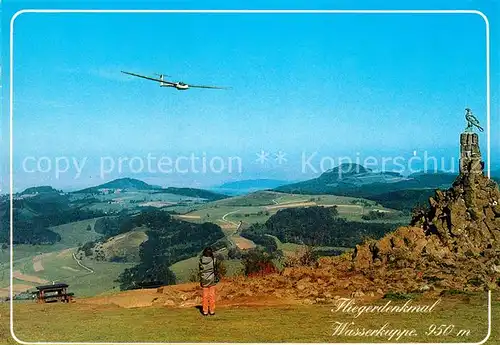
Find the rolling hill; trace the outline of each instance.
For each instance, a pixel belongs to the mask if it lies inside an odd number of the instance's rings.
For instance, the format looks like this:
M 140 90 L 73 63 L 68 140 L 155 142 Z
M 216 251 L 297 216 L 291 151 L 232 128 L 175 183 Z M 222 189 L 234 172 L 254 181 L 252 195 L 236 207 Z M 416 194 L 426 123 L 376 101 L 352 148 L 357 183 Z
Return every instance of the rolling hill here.
M 187 188 L 169 187 L 161 190 L 162 192 L 190 197 L 204 199 L 212 201 L 221 200 L 229 197 L 227 195 L 221 194 L 206 190 L 193 188 Z
M 59 191 L 50 186 L 37 186 L 35 187 L 31 187 L 27 188 L 22 192 L 18 194 L 22 196 L 25 195 L 29 195 L 47 193 L 60 193 Z
M 226 194 L 237 195 L 245 194 L 262 190 L 266 190 L 276 188 L 291 183 L 288 181 L 272 179 L 247 179 L 249 180 L 244 180 L 227 182 L 219 186 L 211 188 L 212 191 L 218 192 Z
M 343 164 L 335 168 L 328 170 L 316 178 L 292 184 L 281 186 L 274 189 L 276 191 L 289 193 L 306 194 L 333 194 L 351 196 L 363 196 L 367 193 L 363 193 L 363 186 L 368 185 L 380 184 L 385 186 L 407 181 L 408 179 L 398 173 L 388 172 L 375 172 L 360 165 L 354 164 Z M 379 191 L 386 192 L 386 188 Z
M 432 173 L 415 173 L 406 177 L 398 173 L 390 172 L 374 172 L 359 165 L 353 164 L 344 164 L 326 172 L 317 178 L 276 188 L 273 190 L 281 192 L 300 194 L 330 194 L 366 198 L 374 200 L 387 207 L 402 210 L 411 209 L 414 205 L 427 197 L 435 188 L 449 188 L 456 178 L 455 174 L 442 172 Z
M 103 189 L 118 189 L 130 191 L 137 190 L 152 190 L 161 189 L 161 187 L 152 186 L 145 182 L 137 179 L 129 178 L 119 178 L 121 179 L 116 179 L 106 183 L 93 187 L 86 188 L 73 193 L 96 193 Z
M 164 188 L 152 185 L 140 180 L 131 178 L 120 178 L 97 186 L 86 188 L 73 193 L 99 193 L 104 190 L 118 190 L 127 192 L 142 191 L 148 191 L 152 193 L 158 192 L 159 193 L 168 193 L 178 195 L 211 200 L 218 200 L 226 198 L 228 196 L 221 194 L 201 189 L 191 188 L 186 188 L 170 187 Z

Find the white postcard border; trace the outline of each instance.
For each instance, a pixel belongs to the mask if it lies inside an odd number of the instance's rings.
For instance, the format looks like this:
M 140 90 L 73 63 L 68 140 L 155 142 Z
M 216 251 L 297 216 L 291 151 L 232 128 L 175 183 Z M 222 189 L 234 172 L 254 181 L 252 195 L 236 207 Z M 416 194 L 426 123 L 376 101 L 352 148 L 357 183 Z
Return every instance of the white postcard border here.
M 23 13 L 264 13 L 277 14 L 294 13 L 311 14 L 315 13 L 330 14 L 378 14 L 390 13 L 395 14 L 475 14 L 481 16 L 485 22 L 486 34 L 486 69 L 487 131 L 487 162 L 486 167 L 489 178 L 490 177 L 490 35 L 489 20 L 483 12 L 475 10 L 101 10 L 57 9 L 24 9 L 15 13 L 10 22 L 10 59 L 9 63 L 10 73 L 10 91 L 9 106 L 10 118 L 9 122 L 10 136 L 10 257 L 10 334 L 17 343 L 29 345 L 33 344 L 46 345 L 70 345 L 74 344 L 91 345 L 134 345 L 138 344 L 149 345 L 172 344 L 199 344 L 203 345 L 214 344 L 234 344 L 232 343 L 174 343 L 152 342 L 136 342 L 132 343 L 122 342 L 29 342 L 20 340 L 14 333 L 13 302 L 13 181 L 13 76 L 14 21 Z M 380 344 L 389 345 L 403 344 L 426 345 L 439 345 L 443 344 L 466 345 L 480 345 L 485 343 L 491 335 L 491 291 L 488 291 L 488 331 L 486 336 L 481 342 L 475 343 L 391 343 L 335 343 L 333 344 L 366 345 Z M 302 344 L 300 343 L 264 343 L 268 345 Z M 262 344 L 260 343 L 245 343 L 249 344 Z M 309 345 L 315 343 L 305 343 Z

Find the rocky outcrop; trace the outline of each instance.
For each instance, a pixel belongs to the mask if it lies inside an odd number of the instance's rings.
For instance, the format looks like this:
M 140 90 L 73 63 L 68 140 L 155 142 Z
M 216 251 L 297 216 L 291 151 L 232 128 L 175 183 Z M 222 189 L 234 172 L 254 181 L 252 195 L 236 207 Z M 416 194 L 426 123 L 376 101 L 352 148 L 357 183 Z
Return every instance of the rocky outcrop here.
M 437 274 L 441 276 L 439 280 L 441 285 L 459 289 L 468 288 L 495 288 L 499 280 L 500 250 L 500 193 L 496 183 L 484 175 L 477 134 L 473 133 L 461 133 L 461 144 L 460 172 L 451 188 L 445 191 L 436 190 L 435 195 L 429 199 L 429 208 L 415 212 L 410 226 L 401 228 L 379 240 L 357 246 L 353 256 L 353 268 L 361 273 L 380 268 L 387 270 L 410 268 L 418 272 Z

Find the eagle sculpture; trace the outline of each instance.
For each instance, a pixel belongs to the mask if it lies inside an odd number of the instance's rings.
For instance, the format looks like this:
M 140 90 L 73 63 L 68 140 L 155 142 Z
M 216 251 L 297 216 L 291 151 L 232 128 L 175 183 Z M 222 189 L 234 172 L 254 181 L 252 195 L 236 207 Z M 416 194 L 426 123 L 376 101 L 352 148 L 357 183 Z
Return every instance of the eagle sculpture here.
M 480 132 L 483 132 L 484 130 L 480 125 L 478 119 L 473 115 L 471 110 L 470 108 L 466 108 L 466 113 L 465 117 L 467 121 L 467 126 L 465 130 L 465 131 L 470 132 L 472 132 L 474 127 L 477 127 Z

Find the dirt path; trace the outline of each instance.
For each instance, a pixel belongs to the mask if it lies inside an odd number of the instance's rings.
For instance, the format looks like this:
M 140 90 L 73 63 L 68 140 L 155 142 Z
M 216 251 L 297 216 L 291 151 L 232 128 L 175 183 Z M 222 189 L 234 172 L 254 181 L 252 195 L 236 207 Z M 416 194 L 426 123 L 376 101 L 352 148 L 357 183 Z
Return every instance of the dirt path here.
M 14 271 L 13 273 L 13 277 L 17 279 L 25 281 L 39 284 L 43 284 L 48 283 L 48 281 L 43 279 L 36 276 L 27 275 L 23 274 L 19 271 Z
M 236 223 L 232 221 L 226 219 L 226 217 L 232 214 L 239 212 L 239 209 L 234 211 L 229 212 L 222 216 L 221 220 L 226 223 L 221 228 L 228 229 L 232 229 L 235 231 L 226 237 L 228 240 L 237 247 L 242 250 L 249 249 L 256 247 L 255 243 L 252 241 L 242 237 L 237 234 L 241 227 L 242 222 Z
M 227 216 L 238 212 L 240 211 L 239 209 L 234 211 L 229 212 L 222 216 L 221 220 L 227 223 L 232 225 L 232 226 L 236 227 L 239 225 L 236 223 L 226 219 Z
M 250 249 L 256 247 L 255 243 L 252 241 L 240 236 L 236 235 L 237 236 L 232 236 L 232 239 L 236 246 L 240 249 L 244 250 L 246 249 Z
M 91 269 L 83 265 L 76 257 L 74 253 L 72 255 L 74 260 L 75 260 L 78 265 L 91 273 L 93 273 L 95 272 Z
M 62 268 L 73 272 L 79 272 L 80 270 L 70 267 L 66 266 L 62 266 Z
M 200 219 L 201 217 L 197 215 L 176 215 L 176 217 L 183 219 Z

